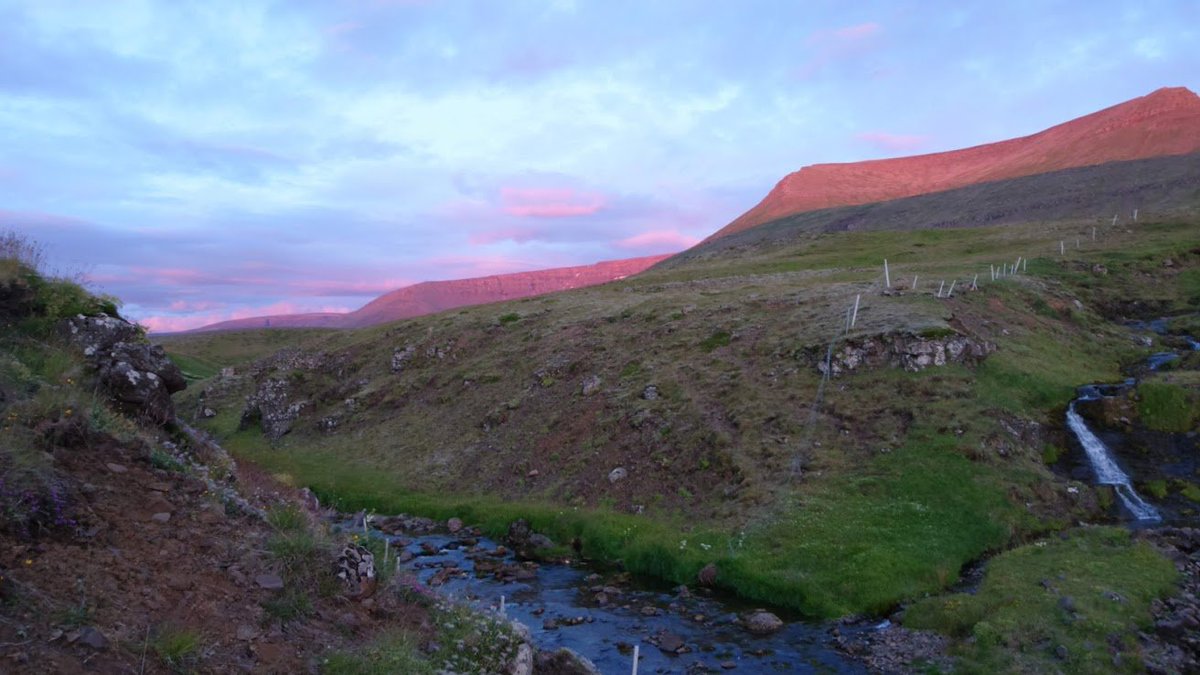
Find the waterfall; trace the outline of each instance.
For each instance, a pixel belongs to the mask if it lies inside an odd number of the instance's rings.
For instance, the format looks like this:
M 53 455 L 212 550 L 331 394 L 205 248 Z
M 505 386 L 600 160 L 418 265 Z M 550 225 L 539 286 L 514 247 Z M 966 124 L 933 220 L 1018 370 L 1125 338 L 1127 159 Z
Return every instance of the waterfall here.
M 1139 496 L 1131 485 L 1129 478 L 1119 466 L 1106 446 L 1087 426 L 1083 419 L 1075 410 L 1076 401 L 1072 401 L 1067 411 L 1067 423 L 1080 442 L 1096 475 L 1097 483 L 1101 485 L 1112 485 L 1124 506 L 1138 521 L 1154 521 L 1161 520 L 1158 511 Z M 1084 391 L 1082 396 L 1076 400 L 1093 400 L 1098 397 L 1090 391 Z

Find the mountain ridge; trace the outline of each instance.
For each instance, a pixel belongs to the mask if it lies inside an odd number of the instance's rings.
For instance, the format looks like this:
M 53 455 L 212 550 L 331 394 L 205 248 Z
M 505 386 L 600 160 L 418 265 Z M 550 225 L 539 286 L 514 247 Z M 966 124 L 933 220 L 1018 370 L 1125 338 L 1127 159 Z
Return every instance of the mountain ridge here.
M 1184 87 L 1161 88 L 1148 94 L 1054 126 L 1031 135 L 944 152 L 850 163 L 826 163 L 807 166 L 784 177 L 758 204 L 709 237 L 706 242 L 787 216 L 813 210 L 886 201 L 981 183 L 1117 161 L 1200 152 L 1200 97 Z
M 589 286 L 616 280 L 638 273 L 667 258 L 669 254 L 597 262 L 591 265 L 574 266 L 453 280 L 422 282 L 382 294 L 358 309 L 347 313 L 326 312 L 259 316 L 214 323 L 184 332 L 190 333 L 265 328 L 358 328 L 463 307 L 536 296 L 557 291 Z

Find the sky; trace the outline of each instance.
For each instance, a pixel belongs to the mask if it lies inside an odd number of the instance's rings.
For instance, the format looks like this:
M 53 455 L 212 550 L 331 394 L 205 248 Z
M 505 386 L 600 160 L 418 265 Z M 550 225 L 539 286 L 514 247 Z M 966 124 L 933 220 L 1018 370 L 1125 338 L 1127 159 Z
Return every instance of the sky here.
M 381 293 L 420 281 L 462 278 L 680 251 L 720 228 L 758 202 L 782 176 L 803 166 L 942 151 L 1024 135 L 1170 85 L 1200 91 L 1200 1 L 973 1 L 541 0 L 347 0 L 239 1 L 0 0 L 0 229 L 26 234 L 44 245 L 54 268 L 124 300 L 123 314 L 157 331 L 181 330 L 231 318 L 292 312 L 354 310 Z

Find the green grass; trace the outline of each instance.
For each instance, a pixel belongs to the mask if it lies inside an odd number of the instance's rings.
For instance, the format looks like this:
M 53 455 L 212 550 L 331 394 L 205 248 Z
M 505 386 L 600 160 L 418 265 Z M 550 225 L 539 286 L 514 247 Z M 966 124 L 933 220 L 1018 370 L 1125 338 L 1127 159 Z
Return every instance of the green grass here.
M 1195 392 L 1176 384 L 1157 381 L 1148 381 L 1140 383 L 1137 389 L 1138 403 L 1138 413 L 1142 422 L 1149 428 L 1159 431 L 1182 433 L 1192 430 L 1200 419 L 1200 399 Z
M 365 508 L 384 513 L 419 513 L 437 518 L 460 517 L 494 536 L 503 535 L 511 521 L 522 517 L 560 543 L 580 539 L 585 555 L 604 560 L 622 560 L 628 570 L 678 582 L 691 582 L 702 566 L 715 561 L 721 571 L 720 583 L 746 597 L 788 606 L 819 617 L 883 610 L 904 599 L 938 589 L 956 578 L 960 565 L 1005 542 L 1018 521 L 1005 497 L 1000 475 L 994 470 L 978 467 L 955 451 L 953 439 L 938 436 L 879 457 L 868 470 L 852 479 L 821 481 L 777 522 L 744 535 L 592 509 L 565 508 L 556 505 L 441 494 L 423 494 L 396 490 L 378 470 L 337 457 L 275 451 L 243 436 L 229 446 L 241 455 L 270 468 L 284 468 L 327 500 L 347 510 Z
M 186 379 L 190 382 L 206 379 L 220 372 L 220 365 L 203 358 L 184 354 L 169 354 L 169 358 L 178 366 Z
M 907 445 L 880 456 L 855 475 L 825 481 L 803 497 L 798 505 L 776 522 L 750 534 L 727 572 L 731 584 L 740 594 L 763 599 L 787 597 L 792 605 L 812 615 L 829 617 L 852 613 L 885 611 L 900 600 L 939 590 L 957 578 L 961 565 L 1008 541 L 1015 518 L 997 471 L 980 468 L 954 451 L 949 438 L 923 444 Z
M 198 660 L 200 650 L 203 644 L 203 637 L 194 630 L 167 625 L 159 629 L 149 644 L 150 649 L 172 670 L 178 672 L 185 672 Z
M 903 619 L 906 627 L 935 629 L 960 638 L 955 652 L 961 657 L 960 669 L 966 672 L 1103 672 L 1140 670 L 1136 632 L 1150 623 L 1150 602 L 1172 591 L 1178 575 L 1172 563 L 1146 544 L 1132 541 L 1129 531 L 1117 528 L 1087 527 L 1000 554 L 989 562 L 985 578 L 976 594 L 954 594 L 922 600 L 908 608 Z M 1116 641 L 1126 656 L 1115 666 L 1108 649 Z M 1055 652 L 1060 645 L 1066 648 L 1067 659 L 1059 660 Z
M 329 656 L 322 665 L 320 671 L 326 675 L 390 675 L 401 673 L 416 675 L 430 675 L 438 671 L 420 650 L 417 637 L 406 631 L 392 630 L 376 638 L 366 646 L 354 651 L 338 651 Z

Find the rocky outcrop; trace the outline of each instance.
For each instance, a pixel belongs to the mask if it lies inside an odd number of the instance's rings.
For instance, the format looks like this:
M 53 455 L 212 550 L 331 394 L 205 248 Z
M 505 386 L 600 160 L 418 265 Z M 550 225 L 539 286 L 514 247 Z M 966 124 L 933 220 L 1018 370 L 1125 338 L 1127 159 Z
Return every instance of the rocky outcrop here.
M 820 353 L 816 366 L 820 372 L 836 376 L 862 368 L 897 367 L 913 372 L 954 363 L 975 364 L 997 349 L 994 344 L 956 333 L 944 336 L 929 337 L 904 333 L 873 336 L 847 341 L 836 347 L 827 364 L 824 353 Z
M 186 381 L 178 367 L 169 359 L 161 346 L 149 344 L 136 326 L 122 319 L 101 314 L 97 316 L 78 315 L 66 321 L 64 331 L 68 339 L 81 350 L 88 363 L 96 372 L 99 385 L 125 413 L 159 426 L 175 419 L 175 409 L 170 395 L 186 388 Z
M 281 378 L 267 378 L 261 382 L 255 392 L 247 397 L 246 404 L 240 420 L 239 429 L 248 429 L 257 423 L 261 425 L 264 434 L 272 441 L 277 440 L 289 432 L 302 411 L 309 405 L 307 401 L 292 401 L 292 391 L 288 380 Z

